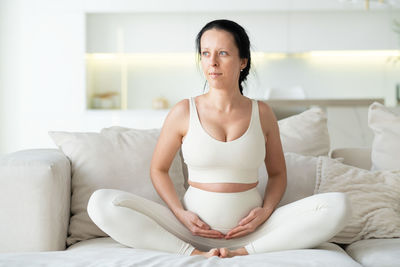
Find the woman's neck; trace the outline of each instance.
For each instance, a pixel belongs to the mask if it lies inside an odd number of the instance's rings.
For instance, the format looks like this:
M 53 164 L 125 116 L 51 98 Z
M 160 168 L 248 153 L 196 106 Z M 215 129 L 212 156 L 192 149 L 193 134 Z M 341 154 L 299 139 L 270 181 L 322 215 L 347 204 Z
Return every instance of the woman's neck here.
M 234 90 L 222 89 L 210 88 L 209 92 L 205 94 L 206 99 L 207 97 L 207 102 L 212 105 L 217 109 L 223 112 L 228 112 L 238 105 L 243 101 L 244 96 L 240 94 L 239 87 Z

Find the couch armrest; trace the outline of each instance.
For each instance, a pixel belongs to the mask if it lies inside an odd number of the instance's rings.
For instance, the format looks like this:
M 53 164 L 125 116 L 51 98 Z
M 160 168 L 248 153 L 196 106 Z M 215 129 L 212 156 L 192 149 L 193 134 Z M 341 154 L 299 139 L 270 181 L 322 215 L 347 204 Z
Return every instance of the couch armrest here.
M 66 246 L 66 240 L 70 214 L 71 176 L 71 169 L 69 160 L 58 149 L 33 149 L 20 151 L 8 154 L 0 158 L 0 216 L 1 220 L 0 229 L 0 252 L 44 251 L 55 250 L 64 250 Z
M 345 148 L 337 148 L 332 150 L 329 154 L 331 158 L 344 158 L 344 162 L 342 163 L 349 165 L 368 170 L 370 170 L 372 165 L 371 160 L 371 148 L 367 147 L 347 147 Z

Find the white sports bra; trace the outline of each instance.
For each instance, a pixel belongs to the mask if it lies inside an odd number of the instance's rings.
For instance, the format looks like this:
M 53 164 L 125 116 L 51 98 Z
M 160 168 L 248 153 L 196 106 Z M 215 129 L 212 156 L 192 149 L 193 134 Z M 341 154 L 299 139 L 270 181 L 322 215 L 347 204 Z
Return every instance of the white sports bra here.
M 210 183 L 254 183 L 258 181 L 258 170 L 265 158 L 265 141 L 259 117 L 258 104 L 256 100 L 252 100 L 252 107 L 250 123 L 245 133 L 237 139 L 226 142 L 220 141 L 212 137 L 205 131 L 200 122 L 195 103 L 194 97 L 189 98 L 190 106 L 190 115 L 189 128 L 185 137 L 182 143 L 182 152 L 184 160 L 188 167 L 188 179 L 193 182 Z

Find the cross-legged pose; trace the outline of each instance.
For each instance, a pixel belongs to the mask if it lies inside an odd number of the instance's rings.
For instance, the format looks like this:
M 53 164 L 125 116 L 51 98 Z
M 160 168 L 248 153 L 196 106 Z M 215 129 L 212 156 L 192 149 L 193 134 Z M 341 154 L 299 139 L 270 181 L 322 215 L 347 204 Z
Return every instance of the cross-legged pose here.
M 104 189 L 94 192 L 89 201 L 88 212 L 92 220 L 106 233 L 118 242 L 134 248 L 151 249 L 180 254 L 228 257 L 281 250 L 312 248 L 330 239 L 344 227 L 351 212 L 346 194 L 335 192 L 314 195 L 275 209 L 286 190 L 286 168 L 277 121 L 273 111 L 266 103 L 247 98 L 243 94 L 242 82 L 246 80 L 251 65 L 250 42 L 245 30 L 235 22 L 227 20 L 215 20 L 205 25 L 197 36 L 196 43 L 201 66 L 209 86 L 208 93 L 182 100 L 171 109 L 164 123 L 153 155 L 150 173 L 155 189 L 169 208 L 133 194 L 117 190 Z M 178 197 L 168 173 L 173 159 L 180 147 L 188 170 L 189 187 L 182 200 Z M 258 182 L 258 170 L 264 161 L 269 177 L 263 198 L 256 188 Z

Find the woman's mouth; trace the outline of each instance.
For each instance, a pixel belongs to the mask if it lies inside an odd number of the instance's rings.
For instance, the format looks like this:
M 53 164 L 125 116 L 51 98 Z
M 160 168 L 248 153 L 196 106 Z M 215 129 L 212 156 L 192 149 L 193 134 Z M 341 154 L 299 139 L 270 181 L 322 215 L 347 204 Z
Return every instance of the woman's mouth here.
M 210 75 L 209 76 L 212 78 L 216 78 L 220 76 L 221 74 L 222 76 L 222 73 L 212 72 L 208 74 Z

